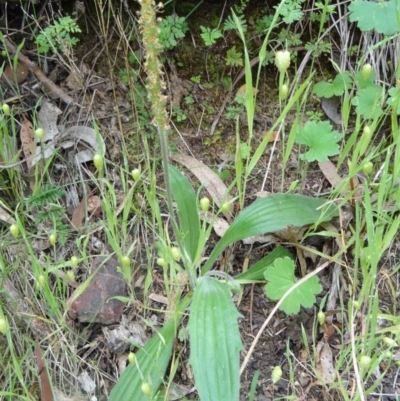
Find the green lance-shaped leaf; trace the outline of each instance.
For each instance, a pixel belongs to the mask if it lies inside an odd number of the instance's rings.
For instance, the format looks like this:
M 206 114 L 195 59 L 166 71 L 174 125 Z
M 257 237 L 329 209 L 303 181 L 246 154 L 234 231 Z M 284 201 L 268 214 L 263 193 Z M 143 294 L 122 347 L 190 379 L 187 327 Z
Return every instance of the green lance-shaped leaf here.
M 218 256 L 229 244 L 252 236 L 275 232 L 283 229 L 291 225 L 296 227 L 300 227 L 311 224 L 328 220 L 338 213 L 335 206 L 331 205 L 328 209 L 324 208 L 320 209 L 327 201 L 326 199 L 306 197 L 308 196 L 285 194 L 275 194 L 267 197 L 258 199 L 240 213 L 220 240 L 214 249 L 202 270 L 203 275 L 210 269 Z
M 240 282 L 240 284 L 245 284 L 254 282 L 264 280 L 264 274 L 266 270 L 269 266 L 273 265 L 276 259 L 286 257 L 293 258 L 292 254 L 285 248 L 279 246 L 266 256 L 259 260 L 259 261 L 246 271 L 245 271 L 234 277 L 235 280 Z
M 179 306 L 176 315 L 171 317 L 161 330 L 152 337 L 136 354 L 135 364 L 128 366 L 121 376 L 118 382 L 112 390 L 108 401 L 149 401 L 156 393 L 159 387 L 162 382 L 171 357 L 173 345 L 176 333 L 179 317 L 190 301 L 190 297 L 187 297 Z M 142 385 L 144 382 L 150 384 L 151 394 L 150 399 L 142 390 Z
M 234 305 L 229 292 L 227 285 L 211 277 L 201 277 L 194 291 L 192 303 L 190 307 L 190 316 L 188 325 L 190 338 L 190 362 L 193 369 L 196 387 L 201 401 L 239 401 L 240 375 L 239 352 L 242 348 L 237 319 L 240 315 Z
M 177 169 L 173 166 L 169 165 L 168 169 L 169 171 L 172 192 L 177 206 L 177 211 L 179 219 L 179 228 L 183 243 L 185 247 L 185 251 L 191 262 L 195 261 L 197 250 L 199 246 L 200 228 L 200 224 L 198 208 L 198 201 L 195 193 L 188 179 Z

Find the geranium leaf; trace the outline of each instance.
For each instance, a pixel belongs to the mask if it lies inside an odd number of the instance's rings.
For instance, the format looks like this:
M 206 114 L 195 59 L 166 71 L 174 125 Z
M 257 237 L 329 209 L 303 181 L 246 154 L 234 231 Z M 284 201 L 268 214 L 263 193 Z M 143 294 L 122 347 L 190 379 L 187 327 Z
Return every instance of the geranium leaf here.
M 387 99 L 387 104 L 390 105 L 394 107 L 396 106 L 396 114 L 400 114 L 400 89 L 397 87 L 392 87 L 388 92 L 390 96 L 388 100 Z
M 391 35 L 399 31 L 397 16 L 399 9 L 399 4 L 396 0 L 373 2 L 371 1 L 355 0 L 348 7 L 350 14 L 349 18 L 350 22 L 357 22 L 358 28 L 362 31 L 369 31 L 374 29 L 377 32 L 387 35 Z M 396 8 L 396 3 L 397 5 L 397 11 Z
M 315 161 L 323 162 L 327 160 L 329 156 L 333 156 L 339 154 L 339 147 L 338 142 L 343 136 L 337 131 L 333 131 L 330 123 L 326 121 L 322 121 L 317 123 L 311 121 L 300 127 L 296 139 L 296 143 L 308 146 L 310 149 L 306 152 L 300 155 L 300 159 L 306 160 L 310 162 Z
M 382 115 L 383 111 L 381 106 L 382 94 L 383 88 L 377 85 L 373 85 L 368 87 L 364 89 L 360 89 L 357 93 L 357 96 L 352 99 L 352 105 L 356 106 L 356 110 L 357 114 L 363 115 L 367 119 L 373 119 L 377 118 Z
M 329 98 L 333 96 L 339 96 L 343 95 L 345 91 L 352 85 L 352 79 L 348 72 L 344 72 L 337 75 L 332 82 L 320 82 L 314 85 L 313 91 L 317 96 L 322 97 Z
M 278 300 L 295 284 L 296 280 L 294 273 L 294 263 L 292 259 L 287 257 L 277 259 L 274 264 L 265 271 L 264 276 L 268 283 L 264 288 L 267 296 L 272 300 Z M 300 306 L 306 307 L 310 307 L 316 302 L 315 295 L 322 291 L 322 287 L 317 276 L 313 276 L 292 291 L 283 302 L 279 308 L 287 314 L 297 314 L 300 310 Z

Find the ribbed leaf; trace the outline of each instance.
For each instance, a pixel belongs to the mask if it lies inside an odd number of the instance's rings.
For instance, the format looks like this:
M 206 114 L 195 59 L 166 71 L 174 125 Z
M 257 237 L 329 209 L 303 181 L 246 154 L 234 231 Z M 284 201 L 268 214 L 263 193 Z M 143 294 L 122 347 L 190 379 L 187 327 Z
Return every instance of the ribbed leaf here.
M 240 281 L 241 284 L 248 283 L 255 281 L 265 280 L 264 273 L 269 265 L 273 265 L 276 259 L 286 257 L 293 258 L 293 255 L 285 248 L 279 246 L 272 251 L 268 255 L 261 259 L 248 270 L 234 277 L 234 279 Z
M 198 208 L 198 201 L 195 193 L 188 179 L 177 169 L 169 164 L 168 168 L 173 196 L 177 205 L 177 211 L 179 219 L 179 228 L 182 236 L 182 240 L 184 244 L 186 253 L 190 257 L 191 262 L 195 262 L 197 251 L 199 244 L 200 228 L 200 224 Z
M 150 398 L 142 392 L 141 386 L 144 381 L 151 385 L 152 393 L 151 398 L 155 395 L 164 377 L 166 369 L 170 360 L 175 336 L 177 321 L 173 316 L 163 327 L 163 328 L 148 341 L 143 348 L 138 351 L 136 355 L 136 364 L 128 366 L 121 376 L 118 382 L 111 391 L 109 401 L 149 401 Z
M 240 315 L 234 305 L 231 298 L 227 285 L 209 277 L 202 277 L 198 281 L 190 308 L 190 316 L 188 326 L 190 338 L 190 362 L 192 366 L 196 385 L 201 401 L 239 401 L 240 376 L 239 371 L 239 352 L 242 348 L 237 319 Z
M 314 198 L 300 195 L 284 194 L 275 194 L 267 197 L 258 199 L 240 213 L 220 240 L 211 254 L 202 271 L 203 274 L 209 271 L 218 256 L 229 244 L 248 237 L 277 231 L 289 226 L 301 227 L 307 225 L 329 220 L 332 216 L 337 214 L 337 209 L 333 206 L 329 207 L 329 210 L 319 210 L 320 207 L 326 203 L 326 199 Z

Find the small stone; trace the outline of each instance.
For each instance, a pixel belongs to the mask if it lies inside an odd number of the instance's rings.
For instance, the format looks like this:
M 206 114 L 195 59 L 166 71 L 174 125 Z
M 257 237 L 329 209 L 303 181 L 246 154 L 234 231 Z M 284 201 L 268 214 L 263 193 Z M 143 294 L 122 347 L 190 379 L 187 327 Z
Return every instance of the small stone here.
M 127 285 L 121 273 L 117 271 L 119 264 L 115 258 L 98 257 L 92 261 L 92 272 L 95 273 L 86 289 L 74 300 L 74 294 L 79 290 L 79 286 L 75 291 L 68 302 L 69 306 L 68 314 L 72 319 L 76 319 L 82 322 L 108 324 L 119 323 L 125 304 L 118 300 L 113 298 L 119 296 L 126 296 L 127 292 Z

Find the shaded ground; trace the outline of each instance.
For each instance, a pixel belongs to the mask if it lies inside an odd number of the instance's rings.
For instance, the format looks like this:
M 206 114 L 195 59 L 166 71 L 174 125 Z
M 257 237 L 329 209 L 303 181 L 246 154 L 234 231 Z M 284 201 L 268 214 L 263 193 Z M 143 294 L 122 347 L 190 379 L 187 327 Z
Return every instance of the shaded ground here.
M 143 147 L 140 135 L 148 135 L 151 144 L 157 149 L 155 133 L 146 119 L 147 105 L 144 100 L 144 87 L 140 83 L 142 72 L 138 66 L 133 77 L 137 95 L 133 100 L 128 90 L 129 84 L 123 73 L 129 67 L 124 56 L 130 52 L 121 41 L 118 30 L 108 32 L 110 41 L 95 47 L 99 40 L 94 31 L 96 16 L 94 10 L 88 9 L 79 21 L 89 29 L 80 38 L 80 42 L 74 50 L 75 57 L 70 59 L 76 66 L 69 70 L 59 63 L 50 60 L 50 73 L 57 84 L 74 99 L 76 105 L 67 107 L 58 100 L 50 100 L 63 110 L 58 122 L 68 125 L 83 124 L 91 125 L 93 114 L 105 139 L 108 159 L 117 166 L 122 160 L 121 148 L 123 143 L 127 145 L 130 168 L 143 162 Z M 198 37 L 199 26 L 219 17 L 222 6 L 209 3 L 203 6 L 190 31 L 197 43 L 194 49 L 189 34 L 176 50 L 167 53 L 165 62 L 170 107 L 180 107 L 186 118 L 182 121 L 172 113 L 173 130 L 172 139 L 174 149 L 191 154 L 211 167 L 234 175 L 233 158 L 235 150 L 235 122 L 225 117 L 225 108 L 218 119 L 219 110 L 228 96 L 227 106 L 232 105 L 232 97 L 221 83 L 222 72 L 227 70 L 223 56 L 236 40 L 230 35 L 224 43 L 210 48 L 203 47 Z M 329 390 L 315 383 L 315 346 L 323 337 L 316 319 L 318 305 L 332 287 L 332 267 L 319 276 L 325 290 L 318 298 L 315 308 L 304 310 L 298 315 L 289 317 L 279 311 L 264 332 L 242 377 L 242 400 L 247 400 L 251 383 L 256 371 L 261 371 L 255 394 L 258 401 L 267 401 L 275 399 L 341 400 L 339 389 Z M 124 364 L 127 352 L 120 354 L 110 347 L 109 333 L 115 326 L 92 325 L 68 321 L 71 331 L 68 335 L 74 343 L 75 351 L 90 367 L 92 360 L 95 367 L 91 372 L 102 385 L 97 394 L 99 399 L 105 399 L 115 380 L 116 373 Z M 269 175 L 263 190 L 271 192 L 286 191 L 295 180 L 299 180 L 304 194 L 317 194 L 329 192 L 329 184 L 317 165 L 310 165 L 306 174 L 301 172 L 296 148 L 288 163 L 288 167 L 283 173 L 279 152 L 272 154 L 272 144 L 261 160 L 247 186 L 248 202 L 252 201 L 255 193 L 260 191 L 265 172 L 269 169 Z M 148 258 L 156 256 L 152 237 L 140 239 L 143 249 L 137 249 L 133 286 L 136 301 L 124 313 L 124 320 L 139 322 L 143 314 L 157 326 L 163 323 L 162 314 L 142 310 L 143 303 L 156 310 L 167 308 L 156 296 L 165 297 L 162 271 L 156 270 L 149 290 L 150 300 L 145 300 L 143 293 Z M 245 350 L 249 349 L 254 338 L 275 304 L 266 299 L 261 284 L 245 288 L 238 310 L 244 315 L 240 322 L 241 334 Z M 255 144 L 260 141 L 280 113 L 277 101 L 277 77 L 272 67 L 263 68 L 255 120 Z M 231 255 L 224 255 L 230 272 L 240 272 L 247 256 L 253 264 L 274 247 L 256 243 L 252 246 L 236 245 Z M 185 341 L 180 341 L 175 344 L 183 362 L 174 381 L 187 389 L 193 388 L 192 375 L 187 365 L 189 350 Z M 18 106 L 22 113 L 30 111 L 42 92 L 29 92 L 36 80 L 30 76 L 20 89 L 23 97 Z M 93 233 L 92 253 L 110 252 L 104 232 Z M 336 307 L 346 306 L 349 298 L 345 285 L 347 278 L 346 272 L 342 272 Z M 394 368 L 392 374 L 385 377 L 381 393 L 392 394 L 399 391 Z M 282 366 L 284 376 L 274 386 L 270 379 L 271 369 L 278 365 Z M 60 253 L 67 259 L 73 253 L 75 240 L 71 237 Z M 354 379 L 351 372 L 345 372 L 344 385 L 350 394 L 354 389 Z M 57 172 L 54 176 L 54 181 L 70 186 L 68 174 Z M 75 278 L 78 283 L 89 275 L 88 266 L 81 266 Z M 245 114 L 240 117 L 240 134 L 244 139 L 247 134 Z M 124 193 L 123 186 L 115 173 L 114 185 L 122 200 Z M 141 227 L 132 227 L 131 239 L 140 238 L 143 232 Z M 335 359 L 338 352 L 338 339 L 334 335 L 330 341 Z M 311 243 L 320 252 L 324 246 L 334 247 L 330 241 Z M 3 101 L 12 98 L 16 92 L 3 87 Z M 395 395 L 381 396 L 371 396 L 369 400 L 396 400 Z M 307 268 L 312 269 L 319 264 L 319 259 L 307 258 Z M 258 3 L 249 9 L 247 18 L 257 15 L 259 8 Z M 201 74 L 201 84 L 196 83 L 190 78 Z M 242 69 L 237 67 L 231 74 L 232 80 Z M 132 50 L 140 50 L 136 41 L 131 41 Z M 68 209 L 68 219 L 72 218 L 74 207 Z M 193 392 L 186 395 L 187 399 L 197 399 Z M 391 252 L 398 260 L 399 248 Z M 234 94 L 243 83 L 242 79 L 234 89 Z M 194 103 L 184 101 L 189 95 Z M 314 111 L 321 111 L 316 101 Z M 344 323 L 334 314 L 338 324 Z M 289 117 L 286 122 L 289 129 L 291 121 Z M 94 241 L 102 242 L 98 248 Z M 89 162 L 88 169 L 94 170 Z M 71 294 L 73 287 L 66 290 Z M 52 363 L 56 364 L 57 354 Z M 75 368 L 79 371 L 79 362 Z M 68 379 L 64 383 L 68 388 Z

